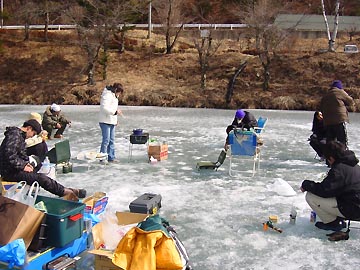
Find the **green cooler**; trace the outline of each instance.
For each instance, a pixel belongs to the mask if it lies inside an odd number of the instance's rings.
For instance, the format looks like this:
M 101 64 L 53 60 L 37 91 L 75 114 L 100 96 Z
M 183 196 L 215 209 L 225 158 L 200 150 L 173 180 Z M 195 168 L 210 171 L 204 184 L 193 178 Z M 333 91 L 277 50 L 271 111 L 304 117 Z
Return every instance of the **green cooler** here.
M 83 233 L 84 227 L 84 220 L 83 216 L 84 214 L 85 204 L 78 202 L 69 201 L 65 200 L 59 198 L 49 197 L 38 195 L 36 203 L 43 201 L 47 209 L 46 226 L 47 224 L 45 236 L 46 238 L 45 242 L 45 246 L 62 247 L 74 240 L 81 237 Z

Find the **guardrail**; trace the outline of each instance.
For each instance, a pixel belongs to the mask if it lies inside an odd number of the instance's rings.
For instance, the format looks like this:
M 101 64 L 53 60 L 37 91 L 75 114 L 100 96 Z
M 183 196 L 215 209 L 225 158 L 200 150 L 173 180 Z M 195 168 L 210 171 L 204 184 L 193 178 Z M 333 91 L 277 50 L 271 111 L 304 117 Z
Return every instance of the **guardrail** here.
M 182 24 L 183 29 L 200 29 L 198 30 L 205 29 L 215 29 L 213 30 L 222 29 L 228 29 L 232 30 L 236 28 L 245 28 L 248 26 L 245 24 L 184 24 L 183 26 Z M 48 25 L 48 29 L 51 30 L 62 30 L 75 29 L 77 25 L 57 25 L 51 24 L 53 25 Z M 146 24 L 122 24 L 118 26 L 120 29 L 125 26 L 128 27 L 134 27 L 140 29 L 148 29 L 150 25 Z M 0 26 L 1 29 L 20 30 L 25 28 L 25 26 L 23 25 L 9 26 L 3 25 L 2 27 Z M 30 25 L 29 28 L 31 29 L 35 29 L 40 30 L 45 28 L 45 25 Z M 157 28 L 161 28 L 164 26 L 161 24 L 152 24 L 151 27 L 152 29 Z M 177 27 L 181 27 L 181 24 L 178 24 L 174 26 Z

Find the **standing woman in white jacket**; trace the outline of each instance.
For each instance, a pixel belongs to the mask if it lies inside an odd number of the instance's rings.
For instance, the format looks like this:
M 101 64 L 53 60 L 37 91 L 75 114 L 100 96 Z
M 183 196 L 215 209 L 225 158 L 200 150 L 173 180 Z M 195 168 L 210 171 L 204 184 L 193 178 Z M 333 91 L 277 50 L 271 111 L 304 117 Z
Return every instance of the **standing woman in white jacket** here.
M 101 97 L 100 103 L 99 124 L 101 129 L 102 135 L 102 141 L 100 151 L 102 153 L 106 153 L 108 156 L 108 162 L 113 162 L 115 159 L 115 144 L 114 146 L 115 138 L 115 127 L 118 123 L 117 115 L 122 114 L 121 109 L 118 109 L 118 99 L 119 95 L 123 93 L 123 86 L 119 83 L 115 83 L 111 86 L 106 86 L 103 91 Z

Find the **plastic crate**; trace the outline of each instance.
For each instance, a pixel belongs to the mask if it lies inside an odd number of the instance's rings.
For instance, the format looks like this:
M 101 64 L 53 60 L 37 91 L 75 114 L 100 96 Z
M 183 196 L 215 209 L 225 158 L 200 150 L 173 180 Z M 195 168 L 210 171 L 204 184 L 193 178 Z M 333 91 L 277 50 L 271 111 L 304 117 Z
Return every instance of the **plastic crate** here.
M 162 198 L 160 194 L 145 193 L 130 203 L 129 208 L 131 213 L 155 214 L 158 212 L 161 207 L 161 200 Z
M 45 214 L 38 230 L 35 235 L 28 249 L 28 250 L 36 252 L 40 251 L 46 247 L 46 243 L 47 235 L 46 236 L 47 227 L 46 220 L 47 216 Z
M 43 201 L 47 209 L 46 226 L 46 233 L 47 237 L 44 243 L 48 246 L 58 247 L 62 247 L 74 240 L 78 238 L 82 235 L 84 228 L 84 221 L 83 216 L 84 214 L 85 204 L 77 202 L 69 201 L 57 198 L 49 197 L 38 195 L 36 202 Z

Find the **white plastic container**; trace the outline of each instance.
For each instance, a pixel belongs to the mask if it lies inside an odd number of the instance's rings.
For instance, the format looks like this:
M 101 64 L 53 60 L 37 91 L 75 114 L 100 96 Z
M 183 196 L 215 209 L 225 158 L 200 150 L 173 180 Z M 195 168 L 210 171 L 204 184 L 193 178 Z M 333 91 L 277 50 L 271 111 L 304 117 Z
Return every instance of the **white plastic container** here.
M 296 222 L 297 211 L 296 211 L 295 207 L 292 207 L 290 214 L 290 224 L 295 224 Z

